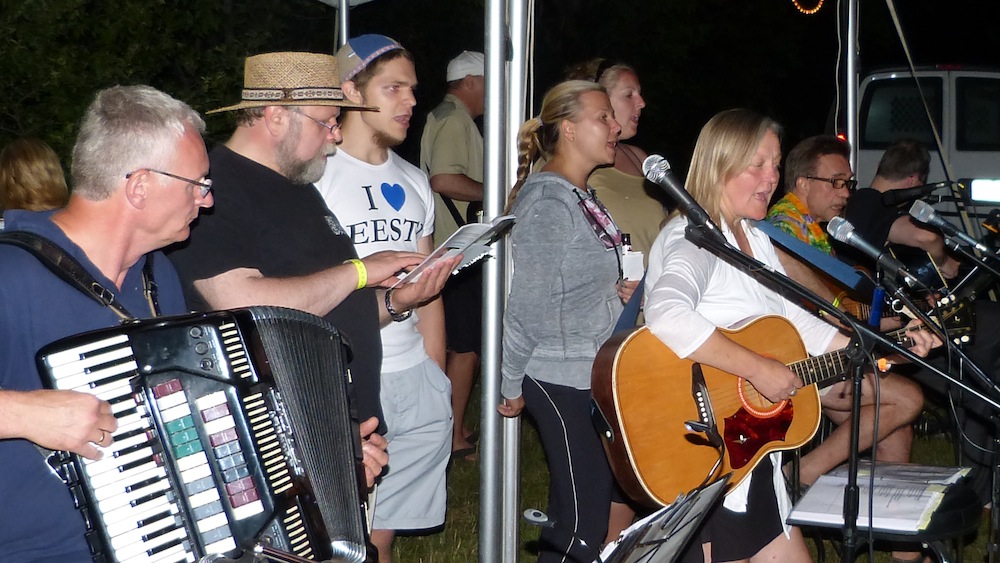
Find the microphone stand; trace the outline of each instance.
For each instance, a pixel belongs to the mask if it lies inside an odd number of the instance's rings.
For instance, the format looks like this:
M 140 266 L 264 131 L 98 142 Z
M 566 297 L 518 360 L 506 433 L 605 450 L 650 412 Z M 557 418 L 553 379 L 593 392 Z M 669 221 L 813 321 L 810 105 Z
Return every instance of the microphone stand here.
M 758 279 L 766 282 L 769 287 L 777 287 L 783 295 L 791 295 L 809 302 L 852 329 L 850 348 L 854 394 L 852 398 L 851 446 L 848 458 L 848 484 L 845 490 L 843 515 L 844 519 L 843 536 L 844 540 L 843 561 L 853 563 L 857 546 L 857 517 L 859 509 L 859 488 L 857 484 L 860 424 L 861 396 L 865 360 L 876 347 L 889 353 L 896 353 L 943 378 L 990 405 L 995 411 L 1000 412 L 1000 404 L 952 377 L 905 348 L 887 339 L 881 334 L 837 308 L 805 287 L 729 244 L 711 235 L 705 226 L 692 224 L 689 220 L 685 232 L 685 238 L 700 247 L 713 253 Z M 913 310 L 917 309 L 895 281 L 886 278 L 887 287 Z M 926 316 L 918 313 L 930 329 L 939 335 L 950 350 L 954 346 Z M 956 350 L 963 357 L 963 352 Z
M 961 255 L 977 265 L 985 268 L 995 276 L 1000 277 L 1000 272 L 995 265 L 990 263 L 1000 263 L 1000 257 L 991 252 L 983 252 L 981 258 L 969 250 L 957 240 L 949 236 L 945 236 L 944 241 L 949 249 Z

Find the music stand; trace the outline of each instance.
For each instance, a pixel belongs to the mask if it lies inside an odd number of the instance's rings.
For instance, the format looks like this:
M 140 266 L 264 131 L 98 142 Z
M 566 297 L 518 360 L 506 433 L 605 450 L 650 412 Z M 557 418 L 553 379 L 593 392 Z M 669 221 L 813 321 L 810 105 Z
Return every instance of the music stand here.
M 732 474 L 729 473 L 707 485 L 699 487 L 688 493 L 680 495 L 676 501 L 634 524 L 623 532 L 621 538 L 603 551 L 599 560 L 603 563 L 672 563 L 677 560 L 688 543 L 700 528 L 701 523 L 710 510 L 716 506 L 723 494 Z

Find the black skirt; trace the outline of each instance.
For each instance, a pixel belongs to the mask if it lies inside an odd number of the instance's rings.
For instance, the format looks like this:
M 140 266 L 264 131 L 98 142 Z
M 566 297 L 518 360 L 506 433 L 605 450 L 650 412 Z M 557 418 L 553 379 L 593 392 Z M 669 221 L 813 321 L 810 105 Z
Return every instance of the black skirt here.
M 750 558 L 757 553 L 783 532 L 781 520 L 773 485 L 773 465 L 767 455 L 753 471 L 748 497 L 747 511 L 740 513 L 731 511 L 719 503 L 707 517 L 698 533 L 684 552 L 680 560 L 684 563 L 702 563 L 704 560 L 702 544 L 712 543 L 712 563 Z

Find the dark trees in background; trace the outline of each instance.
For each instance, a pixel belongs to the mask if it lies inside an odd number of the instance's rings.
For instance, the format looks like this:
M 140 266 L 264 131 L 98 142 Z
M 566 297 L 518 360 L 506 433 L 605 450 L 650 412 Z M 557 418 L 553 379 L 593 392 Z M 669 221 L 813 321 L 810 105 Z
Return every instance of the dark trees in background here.
M 684 171 L 699 128 L 711 115 L 725 108 L 744 106 L 772 115 L 786 126 L 786 149 L 799 139 L 823 131 L 835 92 L 835 63 L 838 53 L 835 2 L 829 0 L 816 16 L 801 15 L 789 0 L 536 0 L 535 100 L 559 79 L 569 64 L 594 56 L 609 56 L 637 67 L 647 102 L 635 144 L 667 156 L 678 170 Z M 67 164 L 79 117 L 97 89 L 116 84 L 148 83 L 184 100 L 201 112 L 234 102 L 241 86 L 243 57 L 276 49 L 333 52 L 336 10 L 315 0 L 114 0 L 0 0 L 0 141 L 0 145 L 19 136 L 37 136 L 53 145 Z M 418 105 L 408 141 L 399 151 L 415 161 L 423 117 L 444 95 L 444 68 L 448 59 L 464 49 L 483 50 L 484 0 L 375 0 L 352 9 L 352 34 L 377 32 L 395 37 L 414 53 L 419 81 Z M 971 63 L 1000 65 L 995 3 L 982 0 L 909 0 L 897 3 L 918 63 Z M 863 0 L 861 30 L 863 64 L 867 67 L 904 63 L 884 2 Z M 227 116 L 208 117 L 210 143 L 224 141 L 233 125 Z

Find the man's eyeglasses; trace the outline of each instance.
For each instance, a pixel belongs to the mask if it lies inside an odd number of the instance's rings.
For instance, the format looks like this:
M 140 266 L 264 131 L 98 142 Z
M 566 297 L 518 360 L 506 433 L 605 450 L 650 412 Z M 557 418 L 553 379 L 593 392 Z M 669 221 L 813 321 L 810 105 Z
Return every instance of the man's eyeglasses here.
M 202 181 L 195 180 L 156 169 L 149 168 L 141 169 L 141 170 L 145 170 L 179 180 L 198 187 L 200 191 L 200 196 L 203 198 L 207 197 L 212 185 L 212 179 L 206 178 Z M 127 179 L 140 170 L 138 170 L 125 174 L 125 178 Z
M 293 110 L 289 110 L 290 112 L 307 118 L 311 120 L 322 127 L 327 128 L 332 136 L 340 126 L 339 122 L 335 122 L 334 124 L 330 124 L 299 111 Z
M 849 191 L 854 191 L 858 185 L 858 181 L 855 179 L 829 178 L 816 177 L 812 176 L 804 176 L 808 179 L 826 182 L 830 183 L 835 189 L 846 189 Z

